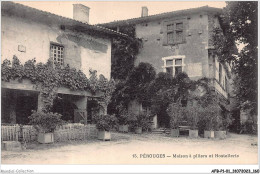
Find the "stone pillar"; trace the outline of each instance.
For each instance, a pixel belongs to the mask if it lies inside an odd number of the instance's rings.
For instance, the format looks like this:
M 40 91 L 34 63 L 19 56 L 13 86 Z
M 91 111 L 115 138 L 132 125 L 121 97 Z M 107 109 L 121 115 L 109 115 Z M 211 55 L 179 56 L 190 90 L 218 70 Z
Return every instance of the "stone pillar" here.
M 17 96 L 16 92 L 11 92 L 10 94 L 10 98 L 12 98 L 13 102 L 10 103 L 9 112 L 10 110 L 9 114 L 10 118 L 10 123 L 12 124 L 16 124 L 16 108 Z
M 103 114 L 106 115 L 107 113 L 107 104 L 105 102 L 101 102 L 100 105 L 102 106 L 103 110 Z
M 40 92 L 38 95 L 38 100 L 37 111 L 42 111 L 42 110 L 44 107 L 44 102 L 42 101 L 42 97 Z
M 12 104 L 11 103 L 9 110 L 10 108 L 10 123 L 12 124 L 16 124 L 16 101 Z

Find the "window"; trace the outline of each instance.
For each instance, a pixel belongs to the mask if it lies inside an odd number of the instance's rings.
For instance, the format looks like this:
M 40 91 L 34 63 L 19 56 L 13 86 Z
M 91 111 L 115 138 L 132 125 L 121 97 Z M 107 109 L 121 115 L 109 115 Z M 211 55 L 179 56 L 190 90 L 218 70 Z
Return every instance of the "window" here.
M 185 56 L 172 56 L 168 57 L 165 57 L 161 59 L 164 61 L 164 67 L 163 65 L 164 72 L 165 72 L 172 75 L 173 76 L 174 76 L 182 72 L 183 72 L 184 63 L 183 59 L 184 61 Z
M 222 84 L 222 66 L 219 62 L 219 84 L 223 85 Z
M 225 83 L 224 87 L 227 92 L 228 89 L 228 84 L 227 77 L 225 77 Z
M 184 27 L 183 22 L 176 22 L 172 23 L 166 25 L 167 40 L 167 44 L 171 44 L 182 43 L 184 40 Z
M 60 65 L 64 65 L 64 47 L 60 45 L 52 44 L 50 46 L 50 56 L 53 61 L 59 63 Z

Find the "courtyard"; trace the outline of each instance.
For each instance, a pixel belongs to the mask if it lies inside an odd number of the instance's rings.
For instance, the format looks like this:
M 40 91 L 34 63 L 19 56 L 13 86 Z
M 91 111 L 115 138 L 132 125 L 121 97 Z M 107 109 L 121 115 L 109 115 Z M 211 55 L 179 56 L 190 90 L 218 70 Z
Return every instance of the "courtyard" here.
M 77 141 L 63 142 L 51 144 L 45 144 L 31 143 L 27 145 L 27 149 L 22 151 L 2 151 L 1 158 L 3 164 L 258 164 L 258 147 L 257 145 L 258 139 L 256 135 L 245 135 L 230 133 L 228 133 L 227 138 L 223 140 L 217 139 L 209 139 L 199 138 L 193 139 L 183 136 L 176 138 L 169 137 L 168 135 L 162 134 L 142 133 L 144 134 L 122 133 L 112 132 L 112 141 L 102 141 L 95 139 L 91 139 L 83 141 Z

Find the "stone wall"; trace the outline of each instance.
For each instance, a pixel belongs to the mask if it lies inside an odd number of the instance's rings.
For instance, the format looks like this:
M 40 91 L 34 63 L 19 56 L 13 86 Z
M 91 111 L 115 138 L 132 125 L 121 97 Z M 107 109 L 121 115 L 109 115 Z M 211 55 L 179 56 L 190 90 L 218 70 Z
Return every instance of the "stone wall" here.
M 77 69 L 81 69 L 88 77 L 89 73 L 89 69 L 97 70 L 98 74 L 103 74 L 105 77 L 110 78 L 111 66 L 111 43 L 110 39 L 93 36 L 88 35 L 84 33 L 74 32 L 66 29 L 62 30 L 58 24 L 45 24 L 27 19 L 11 16 L 7 16 L 2 14 L 2 23 L 1 27 L 2 41 L 2 61 L 5 59 L 12 59 L 13 55 L 16 55 L 21 61 L 23 63 L 31 59 L 36 58 L 36 61 L 46 63 L 50 56 L 50 43 L 59 44 L 64 46 L 64 65 L 68 64 L 73 67 Z
M 162 58 L 170 56 L 176 56 L 180 55 L 185 56 L 184 63 L 185 64 L 184 69 L 192 79 L 197 79 L 202 76 L 209 77 L 208 54 L 208 14 L 199 13 L 188 16 L 178 16 L 174 18 L 170 19 L 165 19 L 136 25 L 136 34 L 138 38 L 142 38 L 143 42 L 143 47 L 140 52 L 135 63 L 136 65 L 142 62 L 148 62 L 152 64 L 155 68 L 157 73 L 159 72 L 163 72 L 163 62 Z M 165 34 L 163 29 L 165 20 L 169 21 L 173 20 L 183 20 L 186 24 L 184 30 L 185 43 L 183 43 L 171 46 L 164 46 L 163 42 Z

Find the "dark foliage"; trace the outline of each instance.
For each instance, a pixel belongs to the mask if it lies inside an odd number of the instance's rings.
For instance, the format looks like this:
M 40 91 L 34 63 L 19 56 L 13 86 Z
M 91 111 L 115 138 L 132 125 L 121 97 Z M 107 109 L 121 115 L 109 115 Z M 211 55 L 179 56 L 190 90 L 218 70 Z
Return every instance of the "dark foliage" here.
M 8 60 L 4 60 L 1 66 L 1 77 L 2 81 L 7 81 L 18 79 L 20 82 L 24 79 L 28 79 L 39 88 L 40 85 L 40 90 L 42 98 L 44 105 L 43 112 L 48 112 L 52 109 L 53 101 L 57 95 L 57 89 L 62 86 L 69 88 L 72 90 L 84 90 L 92 92 L 93 94 L 98 91 L 102 93 L 102 97 L 105 102 L 108 103 L 115 87 L 115 82 L 112 80 L 108 81 L 103 75 L 100 75 L 98 79 L 97 75 L 95 71 L 90 70 L 90 76 L 89 80 L 82 71 L 78 71 L 74 68 L 72 68 L 68 65 L 63 68 L 58 64 L 53 64 L 53 62 L 49 60 L 46 64 L 40 63 L 36 64 L 36 60 L 34 59 L 26 61 L 24 65 L 21 64 L 19 59 L 14 55 L 12 63 Z
M 40 112 L 33 111 L 32 115 L 30 117 L 29 115 L 30 124 L 34 125 L 38 132 L 46 133 L 53 132 L 56 128 L 58 126 L 62 125 L 63 121 L 64 120 L 61 120 L 62 115 L 61 115 L 57 113 L 48 112 L 46 113 L 39 111 Z
M 117 121 L 118 121 L 116 117 L 113 115 L 100 115 L 98 114 L 94 116 L 93 120 L 96 125 L 96 128 L 101 131 L 109 131 L 117 125 Z
M 249 109 L 251 115 L 257 115 L 257 101 L 258 103 L 257 94 L 258 78 L 257 74 L 258 70 L 257 64 L 258 50 L 258 26 L 258 1 L 234 1 L 232 2 L 227 2 L 227 6 L 224 9 L 224 14 L 221 19 L 223 33 L 218 31 L 220 29 L 216 29 L 214 38 L 214 45 L 220 61 L 225 61 L 232 64 L 232 68 L 235 75 L 235 79 L 234 83 L 235 89 L 235 94 L 237 98 L 241 103 L 240 108 Z M 236 43 L 241 44 L 239 45 L 244 47 L 242 49 L 239 53 L 235 48 Z
M 141 46 L 142 44 L 141 40 L 136 38 L 135 33 L 135 26 L 131 25 L 126 25 L 128 26 L 124 26 L 120 27 L 120 32 L 121 32 L 128 35 L 130 37 L 127 39 L 123 38 L 119 38 L 113 39 L 112 46 L 112 61 L 111 74 L 112 78 L 116 79 L 117 80 L 124 80 L 133 69 L 134 67 L 134 62 Z

